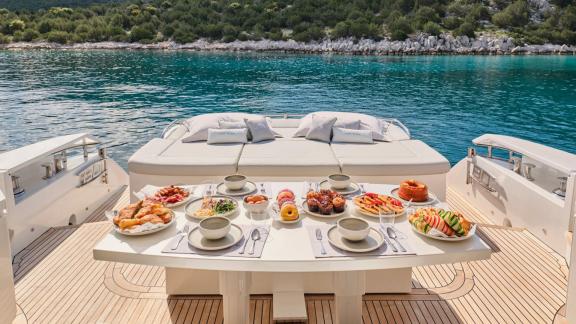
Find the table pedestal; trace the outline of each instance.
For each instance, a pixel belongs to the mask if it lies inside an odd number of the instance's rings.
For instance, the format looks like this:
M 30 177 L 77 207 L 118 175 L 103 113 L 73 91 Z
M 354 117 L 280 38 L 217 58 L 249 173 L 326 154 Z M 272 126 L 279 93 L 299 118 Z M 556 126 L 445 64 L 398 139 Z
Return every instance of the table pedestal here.
M 249 291 L 251 278 L 250 273 L 245 272 L 219 271 L 220 291 L 223 297 L 223 318 L 225 324 L 249 324 L 249 313 L 250 295 Z
M 333 276 L 334 280 L 335 296 L 335 324 L 362 323 L 362 297 L 365 292 L 365 271 L 355 271 L 353 272 L 335 272 Z

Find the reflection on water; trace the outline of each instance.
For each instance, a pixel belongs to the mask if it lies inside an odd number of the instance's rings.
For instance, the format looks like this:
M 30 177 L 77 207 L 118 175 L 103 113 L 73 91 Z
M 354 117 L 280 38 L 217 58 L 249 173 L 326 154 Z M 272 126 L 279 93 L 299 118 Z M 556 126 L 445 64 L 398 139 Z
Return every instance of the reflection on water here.
M 454 163 L 463 157 L 472 139 L 484 133 L 499 133 L 522 137 L 574 152 L 576 140 L 576 56 L 492 57 L 485 56 L 403 57 L 312 56 L 273 54 L 213 54 L 169 52 L 92 51 L 0 51 L 0 150 L 10 149 L 57 135 L 89 131 L 110 145 L 110 154 L 125 166 L 127 158 L 139 147 L 159 134 L 170 121 L 206 112 L 237 111 L 260 113 L 302 113 L 320 110 L 360 111 L 380 116 L 399 118 L 410 128 L 414 136 L 430 144 Z

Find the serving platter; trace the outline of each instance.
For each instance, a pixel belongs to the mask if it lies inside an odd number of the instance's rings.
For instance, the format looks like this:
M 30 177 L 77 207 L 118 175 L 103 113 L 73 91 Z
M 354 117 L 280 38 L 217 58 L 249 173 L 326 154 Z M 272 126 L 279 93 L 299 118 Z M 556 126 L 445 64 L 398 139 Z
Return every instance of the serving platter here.
M 221 182 L 223 183 L 218 184 L 216 190 L 219 194 L 227 196 L 233 196 L 235 197 L 248 195 L 254 193 L 257 189 L 257 187 L 255 183 L 250 181 L 247 181 L 245 186 L 242 188 L 238 190 L 231 190 L 226 187 L 225 183 Z
M 380 214 L 368 211 L 362 208 L 357 204 L 357 200 L 362 200 L 365 195 L 368 197 L 364 199 L 367 199 L 371 197 L 366 195 L 377 195 L 381 201 L 383 196 L 387 199 L 389 198 L 397 200 L 397 204 L 403 204 L 400 200 L 393 197 L 381 194 L 374 194 L 370 193 L 356 196 L 352 198 L 352 202 L 351 203 L 354 207 L 355 213 L 366 216 L 376 218 L 381 218 L 379 217 L 388 218 L 394 218 L 404 216 L 406 215 L 406 208 L 402 206 L 394 205 L 397 207 L 402 207 L 402 212 L 400 213 L 395 212 L 391 213 L 384 213 Z M 368 207 L 371 207 L 370 203 L 365 203 L 362 201 L 359 203 L 363 205 L 368 205 Z M 389 206 L 389 201 L 385 200 L 387 201 L 386 205 Z M 392 207 L 388 207 L 389 210 Z
M 397 187 L 391 191 L 391 195 L 402 202 L 406 203 L 410 203 L 411 206 L 424 206 L 433 205 L 439 202 L 437 198 L 433 193 L 429 192 L 428 195 L 428 200 L 424 202 L 410 202 L 399 197 L 398 194 L 399 187 Z
M 188 233 L 188 243 L 192 246 L 198 249 L 208 251 L 213 251 L 222 250 L 232 246 L 238 243 L 244 236 L 243 231 L 241 227 L 235 224 L 231 224 L 230 232 L 224 237 L 220 239 L 216 240 L 209 240 L 202 236 L 198 227 L 195 228 Z
M 201 209 L 203 202 L 204 198 L 196 198 L 190 201 L 185 207 L 185 212 L 186 216 L 195 219 L 199 219 L 201 220 L 210 217 L 215 216 L 228 217 L 235 214 L 239 209 L 239 205 L 237 201 L 233 197 L 222 195 L 215 195 L 210 197 L 213 199 L 220 199 L 218 200 L 226 199 L 232 201 L 234 205 L 234 209 L 225 213 L 220 213 L 204 217 L 194 215 L 197 210 Z
M 346 239 L 340 234 L 336 225 L 334 225 L 327 231 L 327 236 L 329 243 L 338 248 L 345 251 L 356 253 L 361 253 L 373 251 L 379 248 L 384 244 L 385 240 L 381 232 L 373 228 L 371 228 L 369 233 L 366 239 L 359 241 L 350 241 Z
M 348 203 L 346 203 L 345 207 L 343 212 L 338 213 L 332 212 L 332 213 L 328 215 L 317 212 L 313 212 L 309 210 L 306 201 L 303 201 L 300 206 L 305 213 L 312 216 L 320 218 L 335 218 L 345 215 L 348 210 Z
M 172 211 L 170 211 L 172 217 L 170 222 L 165 224 L 156 224 L 146 223 L 133 228 L 129 230 L 121 230 L 116 224 L 112 223 L 114 230 L 118 233 L 127 236 L 142 236 L 152 234 L 163 230 L 171 226 L 175 221 L 175 213 Z M 106 211 L 106 216 L 111 222 L 114 216 L 114 211 Z
M 330 184 L 328 180 L 325 180 L 319 183 L 319 189 L 332 190 L 342 195 L 349 195 L 357 192 L 360 190 L 360 186 L 356 183 L 351 183 L 348 187 L 343 189 L 339 189 L 333 188 Z
M 412 230 L 417 233 L 423 236 L 442 241 L 453 242 L 464 241 L 469 239 L 475 235 L 477 225 L 473 224 L 470 229 L 470 230 L 466 236 L 455 236 L 449 237 L 441 235 L 435 235 L 427 233 L 423 233 L 419 231 L 412 225 L 411 226 Z M 439 233 L 441 232 L 437 231 L 435 232 Z

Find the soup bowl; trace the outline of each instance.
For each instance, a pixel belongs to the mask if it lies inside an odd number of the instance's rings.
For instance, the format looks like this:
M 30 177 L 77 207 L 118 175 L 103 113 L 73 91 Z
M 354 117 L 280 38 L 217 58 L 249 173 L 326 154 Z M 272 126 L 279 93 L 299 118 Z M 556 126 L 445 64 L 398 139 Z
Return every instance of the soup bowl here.
M 350 241 L 360 241 L 365 239 L 368 235 L 370 231 L 370 226 L 368 222 L 362 219 L 353 217 L 348 217 L 340 219 L 337 223 L 337 227 L 340 234 L 346 239 Z
M 230 232 L 231 224 L 230 220 L 224 217 L 214 216 L 215 217 L 210 217 L 203 220 L 199 224 L 199 229 L 201 234 L 207 239 L 211 240 L 215 240 L 220 239 L 224 237 Z
M 347 175 L 341 174 L 334 174 L 327 177 L 331 187 L 335 189 L 345 189 L 349 187 L 351 183 L 351 177 Z

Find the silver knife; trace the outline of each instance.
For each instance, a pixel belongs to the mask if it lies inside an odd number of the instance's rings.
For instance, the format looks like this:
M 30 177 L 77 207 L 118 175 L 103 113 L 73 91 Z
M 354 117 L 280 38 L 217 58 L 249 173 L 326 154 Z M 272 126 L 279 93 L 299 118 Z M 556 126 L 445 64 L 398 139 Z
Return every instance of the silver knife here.
M 246 237 L 246 240 L 240 252 L 238 253 L 240 254 L 244 254 L 246 249 L 246 247 L 251 239 L 252 233 L 253 232 L 257 229 L 255 227 L 250 233 L 250 235 Z

